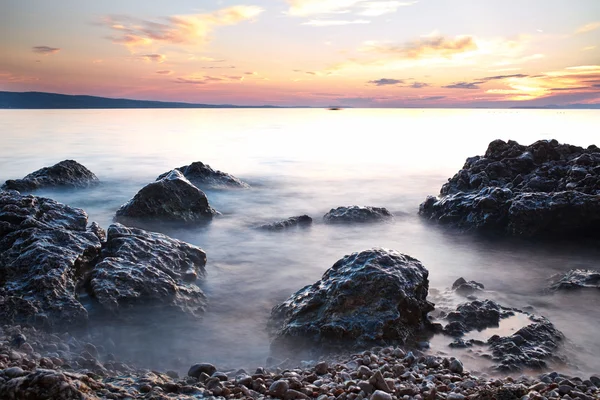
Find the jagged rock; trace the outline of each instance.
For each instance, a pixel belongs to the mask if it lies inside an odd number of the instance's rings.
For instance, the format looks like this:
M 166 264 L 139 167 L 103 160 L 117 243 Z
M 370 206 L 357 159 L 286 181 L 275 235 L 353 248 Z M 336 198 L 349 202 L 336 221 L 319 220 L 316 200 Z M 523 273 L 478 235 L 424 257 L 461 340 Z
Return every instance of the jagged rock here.
M 480 283 L 473 281 L 467 281 L 461 277 L 454 282 L 452 286 L 452 290 L 459 294 L 463 296 L 468 296 L 473 294 L 477 292 L 483 291 L 484 285 Z
M 195 162 L 189 165 L 175 168 L 180 172 L 193 184 L 199 188 L 203 189 L 228 188 L 249 188 L 248 184 L 229 174 L 220 171 L 214 170 L 208 165 L 201 162 Z M 160 180 L 167 176 L 171 172 L 167 172 L 159 176 L 157 180 Z
M 101 249 L 100 239 L 92 231 L 86 231 L 87 215 L 83 210 L 69 207 L 53 200 L 34 196 L 24 196 L 15 191 L 0 192 L 0 298 L 0 315 L 3 321 L 27 323 L 63 329 L 85 325 L 88 313 L 77 299 L 78 285 L 81 276 L 87 273 Z
M 296 216 L 283 220 L 259 226 L 258 229 L 273 231 L 278 231 L 296 227 L 306 227 L 311 225 L 313 220 L 310 216 L 306 215 L 302 215 L 300 216 Z
M 567 237 L 598 234 L 596 227 L 600 221 L 600 149 L 593 145 L 586 149 L 559 143 L 555 140 L 536 142 L 529 146 L 523 146 L 513 141 L 496 140 L 490 143 L 485 155 L 468 158 L 462 169 L 442 187 L 439 197 L 429 196 L 420 207 L 420 214 L 429 219 L 444 224 L 452 225 L 465 230 L 491 230 L 519 236 L 542 236 Z
M 7 180 L 1 188 L 6 190 L 29 191 L 43 188 L 56 187 L 81 188 L 85 188 L 97 185 L 99 181 L 95 174 L 82 165 L 73 160 L 64 160 L 50 167 L 45 167 L 29 174 L 22 179 L 12 180 Z
M 426 300 L 428 289 L 428 272 L 418 260 L 393 250 L 375 248 L 343 257 L 325 272 L 321 280 L 298 291 L 287 300 L 273 309 L 269 325 L 276 337 L 273 343 L 275 347 L 300 339 L 315 345 L 352 341 L 357 342 L 370 342 L 382 339 L 405 341 L 414 334 L 431 328 L 431 324 L 426 315 L 433 310 L 433 305 Z
M 182 223 L 193 223 L 202 222 L 212 218 L 217 213 L 209 204 L 207 197 L 202 191 L 192 184 L 178 170 L 173 170 L 161 179 L 145 186 L 127 203 L 116 212 L 116 220 L 125 223 L 129 223 L 137 221 L 146 222 L 158 221 Z
M 512 310 L 505 308 L 491 300 L 486 300 L 482 301 L 476 300 L 471 302 L 460 304 L 455 311 L 450 312 L 446 317 L 449 322 L 444 328 L 444 333 L 453 336 L 460 336 L 472 330 L 481 330 L 490 327 L 498 327 L 501 318 L 505 318 L 515 314 Z
M 340 207 L 332 209 L 322 217 L 326 223 L 334 224 L 335 223 L 367 223 L 384 221 L 393 218 L 393 216 L 387 209 L 380 207 L 359 206 L 353 205 L 355 206 Z
M 562 275 L 555 276 L 556 280 L 550 285 L 550 290 L 565 290 L 585 288 L 593 288 L 600 289 L 600 272 L 594 270 L 574 269 L 561 276 Z
M 148 232 L 140 229 L 126 227 L 120 224 L 114 224 L 108 228 L 106 244 L 101 255 L 101 259 L 92 272 L 90 284 L 91 292 L 98 302 L 110 313 L 121 316 L 131 312 L 136 314 L 141 309 L 161 310 L 166 309 L 197 317 L 202 313 L 206 304 L 206 298 L 203 292 L 195 283 L 196 279 L 205 275 L 206 254 L 200 248 L 168 237 L 159 233 Z
M 555 328 L 553 324 L 545 318 L 541 317 L 531 317 L 533 323 L 520 329 L 511 336 L 503 337 L 496 335 L 492 336 L 488 341 L 493 355 L 493 360 L 499 364 L 495 368 L 502 371 L 519 371 L 523 369 L 542 369 L 547 367 L 547 361 L 550 360 L 558 362 L 564 362 L 564 359 L 555 354 L 557 349 L 564 338 L 563 334 Z

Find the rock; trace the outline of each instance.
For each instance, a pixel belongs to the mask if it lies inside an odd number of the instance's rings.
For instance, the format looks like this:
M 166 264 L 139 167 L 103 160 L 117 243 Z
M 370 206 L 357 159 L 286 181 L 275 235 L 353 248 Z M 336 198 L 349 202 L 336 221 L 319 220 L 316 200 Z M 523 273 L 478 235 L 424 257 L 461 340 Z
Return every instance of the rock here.
M 29 174 L 22 179 L 12 180 L 7 180 L 1 188 L 5 190 L 30 191 L 45 188 L 65 187 L 68 188 L 88 188 L 96 185 L 100 182 L 95 175 L 85 167 L 73 160 L 64 160 L 50 167 L 45 167 Z
M 2 191 L 0 195 L 0 264 L 2 268 L 2 276 L 0 280 L 0 295 L 4 300 L 0 302 L 0 319 L 5 322 L 28 323 L 40 326 L 68 329 L 74 326 L 85 326 L 87 319 L 87 312 L 78 300 L 79 287 L 81 280 L 92 267 L 94 261 L 100 251 L 101 243 L 95 234 L 86 230 L 87 222 L 87 214 L 82 210 L 70 207 L 49 199 L 32 196 L 23 196 L 15 191 Z
M 589 378 L 590 382 L 592 382 L 592 384 L 598 388 L 600 388 L 600 377 L 595 375 Z
M 267 224 L 261 225 L 257 228 L 259 229 L 271 231 L 278 231 L 296 227 L 307 227 L 311 225 L 313 220 L 307 215 L 303 215 L 299 216 L 296 216 L 283 220 Z
M 21 333 L 13 335 L 13 336 L 11 340 L 11 345 L 17 348 L 21 347 L 27 340 L 26 336 Z
M 461 277 L 454 282 L 452 286 L 452 290 L 459 294 L 463 296 L 468 296 L 474 293 L 483 291 L 484 285 L 480 283 L 473 281 L 467 281 Z
M 276 337 L 273 343 L 275 347 L 301 339 L 315 345 L 333 344 L 351 341 L 371 342 L 380 339 L 404 342 L 415 334 L 432 328 L 427 316 L 434 306 L 426 300 L 428 289 L 428 272 L 418 260 L 393 250 L 375 248 L 346 256 L 338 261 L 327 271 L 319 281 L 300 290 L 272 310 L 269 326 Z
M 371 383 L 375 389 L 383 391 L 389 393 L 393 391 L 392 388 L 389 387 L 382 374 L 381 371 L 377 370 L 371 377 L 368 382 Z
M 114 224 L 109 227 L 107 234 L 107 241 L 100 258 L 91 275 L 90 288 L 94 297 L 104 309 L 114 315 L 125 316 L 129 313 L 139 313 L 142 308 L 151 313 L 159 310 L 174 311 L 197 318 L 202 313 L 206 304 L 206 298 L 203 292 L 195 283 L 196 279 L 205 275 L 206 254 L 200 248 L 158 233 L 149 232 L 139 229 L 126 227 L 120 224 Z
M 327 374 L 328 370 L 329 367 L 327 362 L 324 362 L 326 361 L 318 363 L 315 367 L 315 372 L 319 375 L 323 375 Z
M 389 394 L 385 392 L 380 390 L 377 390 L 371 395 L 370 400 L 392 400 L 392 396 Z
M 8 368 L 3 371 L 5 376 L 6 376 L 11 379 L 20 377 L 27 374 L 24 372 L 22 368 L 16 367 L 11 367 L 13 368 Z
M 246 183 L 231 175 L 223 172 L 214 170 L 208 165 L 204 164 L 201 162 L 195 162 L 189 165 L 177 168 L 175 169 L 180 172 L 193 184 L 197 187 L 203 189 L 244 188 L 249 188 L 250 186 Z M 167 172 L 159 176 L 157 180 L 160 180 L 172 172 Z
M 454 373 L 462 374 L 463 370 L 463 365 L 461 361 L 457 359 L 453 359 L 450 363 L 449 370 Z
M 355 206 L 341 207 L 331 210 L 322 217 L 326 223 L 334 224 L 339 223 L 368 223 L 385 221 L 393 218 L 393 216 L 387 209 L 380 207 L 359 206 L 353 205 Z
M 574 269 L 561 276 L 556 277 L 555 281 L 549 286 L 550 290 L 565 290 L 585 288 L 593 288 L 600 289 L 600 272 L 594 270 Z
M 493 355 L 493 360 L 499 364 L 495 368 L 501 371 L 519 371 L 525 368 L 530 369 L 543 369 L 547 367 L 547 360 L 551 360 L 559 362 L 565 361 L 557 355 L 556 351 L 563 340 L 564 336 L 561 332 L 557 330 L 551 322 L 545 318 L 541 317 L 531 317 L 533 323 L 520 329 L 511 336 L 503 337 L 496 335 L 492 336 L 488 341 Z
M 174 170 L 159 180 L 145 186 L 130 201 L 119 208 L 116 213 L 116 220 L 123 223 L 152 222 L 192 223 L 205 222 L 219 213 L 211 207 L 205 194 L 191 183 L 178 171 Z
M 462 394 L 458 393 L 449 393 L 447 397 L 446 396 L 446 400 L 464 400 L 465 398 L 466 397 Z
M 445 326 L 443 332 L 451 336 L 460 336 L 472 330 L 481 330 L 490 327 L 497 327 L 501 318 L 505 318 L 514 314 L 513 312 L 490 300 L 479 301 L 480 300 L 460 304 L 455 311 L 449 312 L 446 318 L 450 323 Z
M 289 385 L 287 381 L 283 380 L 277 380 L 270 385 L 269 389 L 269 393 L 274 396 L 276 397 L 283 398 L 285 394 L 288 390 L 289 389 Z
M 468 158 L 462 169 L 442 187 L 439 197 L 428 197 L 420 207 L 420 214 L 430 220 L 468 230 L 490 230 L 518 236 L 537 236 L 570 237 L 595 234 L 594 228 L 600 220 L 600 149 L 592 145 L 586 149 L 559 143 L 555 140 L 536 142 L 529 146 L 523 146 L 513 141 L 505 142 L 497 140 L 490 144 L 485 155 Z
M 210 376 L 216 372 L 217 368 L 213 365 L 209 363 L 200 363 L 192 365 L 188 371 L 188 376 L 199 378 L 202 373 L 204 373 Z

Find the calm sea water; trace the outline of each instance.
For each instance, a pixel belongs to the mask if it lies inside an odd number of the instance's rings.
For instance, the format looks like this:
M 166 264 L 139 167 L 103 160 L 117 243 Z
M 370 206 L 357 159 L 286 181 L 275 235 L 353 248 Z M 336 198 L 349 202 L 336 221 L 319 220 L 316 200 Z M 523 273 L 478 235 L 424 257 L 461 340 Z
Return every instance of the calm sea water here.
M 161 367 L 205 361 L 224 367 L 263 365 L 269 353 L 269 340 L 264 326 L 272 307 L 298 289 L 319 279 L 323 272 L 343 255 L 377 246 L 391 248 L 420 259 L 430 272 L 430 286 L 443 292 L 460 275 L 483 283 L 489 291 L 487 297 L 513 307 L 532 306 L 536 313 L 549 317 L 565 334 L 572 359 L 584 373 L 600 371 L 600 293 L 592 292 L 546 295 L 542 293 L 551 275 L 574 268 L 600 268 L 600 250 L 579 244 L 540 244 L 510 240 L 488 240 L 434 227 L 417 217 L 418 206 L 428 194 L 437 194 L 442 184 L 461 167 L 467 157 L 484 153 L 488 143 L 497 138 L 528 144 L 539 139 L 552 139 L 583 146 L 597 142 L 600 111 L 508 110 L 345 110 L 337 112 L 322 110 L 116 110 L 0 111 L 0 181 L 23 176 L 32 171 L 68 158 L 77 160 L 96 173 L 103 183 L 99 188 L 76 191 L 46 191 L 37 193 L 86 210 L 92 219 L 107 228 L 119 206 L 163 172 L 198 160 L 249 182 L 254 188 L 244 191 L 206 191 L 212 206 L 224 214 L 205 227 L 164 232 L 204 248 L 208 256 L 208 276 L 202 286 L 211 301 L 204 320 L 191 327 L 173 324 L 148 331 L 138 327 L 105 326 L 103 332 L 114 339 L 121 354 Z M 393 223 L 364 226 L 327 226 L 320 222 L 321 216 L 334 207 L 355 204 L 387 207 L 396 217 Z M 305 213 L 316 219 L 311 229 L 273 234 L 254 230 L 251 226 Z M 433 351 L 448 351 L 437 339 Z

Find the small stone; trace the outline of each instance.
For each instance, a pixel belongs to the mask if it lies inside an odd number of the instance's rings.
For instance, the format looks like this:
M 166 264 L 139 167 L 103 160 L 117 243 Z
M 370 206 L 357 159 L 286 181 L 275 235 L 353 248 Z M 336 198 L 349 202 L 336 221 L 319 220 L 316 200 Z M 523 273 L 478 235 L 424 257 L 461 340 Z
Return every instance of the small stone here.
M 149 384 L 145 384 L 141 386 L 140 385 L 139 391 L 142 393 L 150 393 L 148 392 L 152 391 L 152 386 L 149 385 Z
M 451 372 L 461 374 L 463 371 L 463 365 L 461 361 L 457 359 L 451 360 L 449 368 Z
M 20 333 L 14 335 L 11 340 L 11 345 L 17 348 L 18 348 L 26 342 L 27 340 L 26 336 Z
M 327 374 L 328 370 L 329 367 L 327 362 L 319 362 L 315 367 L 315 371 L 318 375 L 322 375 Z
M 170 370 L 166 372 L 166 375 L 173 379 L 177 379 L 179 378 L 179 374 L 175 371 Z
M 270 394 L 276 397 L 282 398 L 289 389 L 289 385 L 287 381 L 283 380 L 277 380 L 270 385 L 269 390 Z
M 377 390 L 371 395 L 370 400 L 392 400 L 392 396 L 389 394 L 385 392 L 380 390 Z
M 593 386 L 599 387 L 600 389 L 600 377 L 596 376 L 591 376 L 589 380 L 595 385 Z
M 446 400 L 464 400 L 465 398 L 465 396 L 459 393 L 449 393 L 447 397 L 446 396 Z
M 84 345 L 84 350 L 91 354 L 94 358 L 98 357 L 98 351 L 95 345 L 91 344 L 92 343 L 88 343 Z
M 308 399 L 308 396 L 303 393 L 293 389 L 289 389 L 284 395 L 284 399 L 287 400 L 306 399 Z
M 529 387 L 528 390 L 531 391 L 535 391 L 540 392 L 546 388 L 547 386 L 547 384 L 543 382 L 540 382 L 536 384 Z
M 558 389 L 560 394 L 563 395 L 571 393 L 572 389 L 572 387 L 568 385 L 560 385 Z
M 217 372 L 219 371 L 215 372 L 211 375 L 211 378 L 217 378 L 221 381 L 227 381 L 228 379 L 228 375 L 222 372 Z
M 195 364 L 191 366 L 188 372 L 188 376 L 193 376 L 191 377 L 199 378 L 201 373 L 204 373 L 210 376 L 216 372 L 217 370 L 215 366 L 211 364 L 207 363 L 198 363 L 200 364 Z
M 372 376 L 369 380 L 369 384 L 370 383 L 377 389 L 386 392 L 392 392 L 392 391 L 389 387 L 382 374 L 381 371 L 377 370 Z
M 27 373 L 22 369 L 18 367 L 12 367 L 4 370 L 4 375 L 11 379 L 20 377 L 26 374 Z

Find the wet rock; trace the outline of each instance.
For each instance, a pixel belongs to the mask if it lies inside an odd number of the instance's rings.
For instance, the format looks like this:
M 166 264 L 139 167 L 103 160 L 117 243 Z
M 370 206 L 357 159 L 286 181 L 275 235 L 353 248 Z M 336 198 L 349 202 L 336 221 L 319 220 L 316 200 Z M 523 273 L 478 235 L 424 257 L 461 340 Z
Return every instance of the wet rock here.
M 519 236 L 542 236 L 565 237 L 594 234 L 594 228 L 600 220 L 600 149 L 592 145 L 586 149 L 559 143 L 554 140 L 536 142 L 529 146 L 523 146 L 513 141 L 496 140 L 490 144 L 485 155 L 468 158 L 462 169 L 443 186 L 438 197 L 429 196 L 420 207 L 420 214 L 428 219 L 444 224 L 452 225 L 465 230 L 491 230 Z
M 188 372 L 188 376 L 199 378 L 202 373 L 206 374 L 206 375 L 210 376 L 216 372 L 217 368 L 213 365 L 209 363 L 199 363 L 191 366 Z
M 123 223 L 150 222 L 195 223 L 208 221 L 218 212 L 211 207 L 205 194 L 184 177 L 179 171 L 174 170 L 159 180 L 145 186 L 130 201 L 119 208 L 116 213 L 116 220 Z
M 550 286 L 550 290 L 567 290 L 585 288 L 593 288 L 600 289 L 600 272 L 594 270 L 574 269 L 561 276 L 555 276 L 555 281 Z
M 220 171 L 214 170 L 208 165 L 201 162 L 195 162 L 189 165 L 177 168 L 175 169 L 180 172 L 193 184 L 197 187 L 203 189 L 241 188 L 249 188 L 248 184 L 229 174 Z M 161 180 L 171 172 L 167 172 L 159 176 L 157 180 Z
M 520 329 L 511 336 L 503 337 L 496 335 L 492 336 L 488 341 L 493 355 L 493 360 L 497 362 L 497 369 L 503 371 L 518 371 L 524 368 L 533 369 L 543 369 L 547 367 L 547 360 L 561 362 L 565 361 L 556 354 L 557 349 L 564 338 L 563 334 L 555 328 L 553 324 L 547 319 L 540 317 L 532 317 L 533 323 Z
M 92 294 L 102 307 L 113 315 L 126 316 L 129 312 L 138 314 L 142 308 L 148 311 L 174 311 L 196 317 L 201 314 L 206 304 L 206 298 L 203 292 L 195 283 L 196 279 L 205 275 L 206 254 L 200 248 L 158 233 L 149 232 L 139 229 L 126 227 L 120 224 L 114 224 L 109 227 L 107 234 L 107 242 L 102 252 L 100 261 L 96 265 L 91 275 L 90 286 Z
M 87 222 L 87 215 L 84 211 L 61 204 L 53 200 L 34 196 L 23 196 L 15 191 L 2 191 L 0 195 L 0 264 L 3 268 L 0 277 L 0 297 L 4 297 L 0 304 L 0 318 L 6 322 L 23 322 L 40 326 L 68 328 L 74 325 L 83 326 L 87 320 L 87 312 L 77 298 L 81 277 L 89 271 L 102 245 L 96 235 L 86 230 Z
M 463 372 L 463 365 L 461 361 L 457 359 L 451 360 L 449 368 L 451 372 L 455 373 L 459 373 L 459 374 Z
M 349 341 L 362 341 L 369 342 L 382 339 L 405 341 L 415 333 L 430 329 L 431 324 L 427 318 L 427 313 L 433 310 L 433 305 L 426 300 L 428 289 L 428 272 L 418 260 L 393 250 L 375 248 L 346 256 L 335 263 L 332 268 L 325 272 L 321 280 L 298 291 L 287 300 L 273 309 L 269 325 L 276 338 L 273 343 L 275 347 L 286 344 L 286 338 L 290 343 L 301 338 L 313 345 Z
M 285 394 L 289 389 L 289 385 L 287 381 L 283 380 L 277 380 L 270 385 L 269 389 L 269 393 L 274 396 L 279 398 L 283 398 Z
M 387 209 L 380 207 L 359 206 L 353 205 L 355 206 L 340 207 L 332 209 L 322 217 L 326 223 L 334 224 L 337 223 L 368 223 L 385 221 L 393 218 L 393 216 Z
M 306 227 L 311 225 L 313 220 L 310 216 L 306 215 L 302 215 L 300 216 L 296 216 L 283 220 L 259 226 L 258 229 L 266 230 L 271 231 L 278 231 L 296 227 Z
M 482 330 L 489 327 L 497 327 L 501 318 L 505 318 L 515 314 L 509 309 L 505 308 L 491 300 L 486 300 L 482 301 L 476 300 L 467 303 L 463 303 L 458 306 L 456 310 L 449 313 L 445 318 L 450 322 L 445 326 L 443 332 L 451 336 L 460 336 L 472 330 Z
M 45 167 L 29 174 L 22 179 L 12 180 L 7 180 L 1 188 L 6 190 L 29 191 L 44 188 L 58 187 L 75 188 L 86 188 L 97 185 L 99 181 L 95 175 L 85 167 L 73 160 L 64 160 L 50 167 Z
M 6 376 L 10 379 L 17 378 L 26 374 L 22 368 L 16 367 L 11 367 L 13 368 L 8 368 L 3 371 L 5 376 Z
M 452 286 L 452 290 L 459 294 L 463 296 L 468 296 L 473 294 L 479 292 L 483 291 L 484 285 L 480 283 L 473 281 L 467 281 L 461 277 L 454 282 Z

